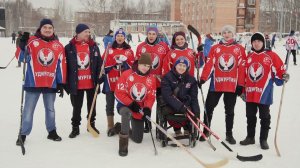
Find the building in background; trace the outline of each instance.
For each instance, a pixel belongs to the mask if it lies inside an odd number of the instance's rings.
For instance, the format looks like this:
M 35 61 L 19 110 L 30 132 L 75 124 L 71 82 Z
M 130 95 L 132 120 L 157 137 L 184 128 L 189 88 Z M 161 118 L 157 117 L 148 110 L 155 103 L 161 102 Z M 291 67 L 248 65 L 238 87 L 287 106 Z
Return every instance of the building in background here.
M 200 32 L 207 33 L 218 33 L 224 25 L 228 24 L 232 25 L 236 27 L 237 32 L 242 32 L 251 31 L 253 32 L 258 31 L 259 9 L 259 0 L 172 0 L 171 11 L 171 19 L 176 20 L 180 20 L 186 25 L 190 24 L 197 28 Z M 180 13 L 180 18 L 178 17 L 178 13 Z

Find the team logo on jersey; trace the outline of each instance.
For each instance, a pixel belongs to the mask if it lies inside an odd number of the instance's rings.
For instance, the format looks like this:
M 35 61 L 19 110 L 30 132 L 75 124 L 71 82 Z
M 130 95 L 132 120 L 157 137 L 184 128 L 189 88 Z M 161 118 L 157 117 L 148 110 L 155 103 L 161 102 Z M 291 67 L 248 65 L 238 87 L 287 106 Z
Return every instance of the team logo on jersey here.
M 34 47 L 38 47 L 39 46 L 39 42 L 38 41 L 34 41 L 33 43 Z
M 132 54 L 130 50 L 126 50 L 125 55 L 127 56 L 131 56 Z
M 154 69 L 154 70 L 158 68 L 160 65 L 160 59 L 158 55 L 154 53 L 153 54 L 154 56 L 152 62 L 152 69 Z
M 266 56 L 263 60 L 264 64 L 269 65 L 272 63 L 272 62 L 271 58 L 267 57 Z
M 39 51 L 37 55 L 38 57 L 38 62 L 43 66 L 47 66 L 51 65 L 54 61 L 54 52 L 51 50 L 47 48 L 44 48 L 40 50 Z
M 134 78 L 131 74 L 129 77 L 129 81 L 132 82 L 134 81 Z
M 248 58 L 247 62 L 248 64 L 251 63 L 252 59 L 253 58 Z
M 131 98 L 137 101 L 138 102 L 139 102 L 143 101 L 146 96 L 147 90 L 147 89 L 144 84 L 140 83 L 135 83 L 131 88 L 130 92 L 131 94 Z
M 224 54 L 220 56 L 219 59 L 219 64 L 218 64 L 221 71 L 226 72 L 230 72 L 233 68 L 235 64 L 235 59 L 233 55 L 229 54 Z
M 171 55 L 171 59 L 172 57 L 173 59 L 176 57 L 176 53 L 172 53 Z
M 238 54 L 239 56 L 240 50 L 237 46 L 234 50 L 234 52 L 237 56 Z
M 56 43 L 55 42 L 52 46 L 53 49 L 56 50 L 60 49 L 61 48 L 60 44 Z
M 263 66 L 259 63 L 254 63 L 252 64 L 251 64 L 248 71 L 249 77 L 252 80 L 250 81 L 257 82 L 262 78 L 264 74 L 264 70 Z
M 113 54 L 113 50 L 111 49 L 109 49 L 109 54 Z
M 144 53 L 146 52 L 146 48 L 144 47 L 143 46 L 141 52 Z
M 80 70 L 84 70 L 88 68 L 89 66 L 90 61 L 88 53 L 83 52 L 79 52 L 77 55 L 77 61 L 78 67 Z
M 194 50 L 193 52 L 192 50 L 188 52 L 189 57 L 190 56 L 194 56 Z
M 220 48 L 219 47 L 216 49 L 216 53 L 219 53 L 220 52 Z
M 164 48 L 165 47 L 160 46 L 158 49 L 158 53 L 161 54 L 166 54 L 166 52 Z
M 149 78 L 147 78 L 146 80 L 146 84 L 149 86 L 152 86 L 152 80 Z

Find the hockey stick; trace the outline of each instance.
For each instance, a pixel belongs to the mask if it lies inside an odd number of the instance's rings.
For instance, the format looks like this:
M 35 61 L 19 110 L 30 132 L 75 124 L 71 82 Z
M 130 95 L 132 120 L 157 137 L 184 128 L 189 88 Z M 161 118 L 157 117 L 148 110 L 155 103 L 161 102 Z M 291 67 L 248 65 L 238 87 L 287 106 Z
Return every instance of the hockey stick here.
M 100 85 L 101 84 L 97 83 L 95 90 L 93 101 L 91 107 L 88 118 L 87 126 L 88 132 L 90 132 L 94 137 L 98 137 L 100 135 L 92 128 L 91 123 L 91 118 L 93 111 L 93 110 L 95 107 L 96 100 L 98 93 L 99 87 L 100 89 Z M 106 50 L 106 51 L 103 62 L 101 68 L 99 76 L 100 79 L 101 77 L 105 72 L 104 73 L 104 68 L 108 54 L 109 53 L 108 49 L 109 49 L 111 44 L 109 42 L 107 47 Z
M 210 132 L 210 134 L 214 136 L 228 151 L 233 152 L 234 152 L 223 140 L 208 127 L 202 122 L 199 118 L 195 117 L 195 114 L 189 110 L 187 110 L 187 115 L 189 115 L 195 118 L 196 118 L 197 121 L 206 129 Z M 235 151 L 236 155 L 236 158 L 241 161 L 257 161 L 261 160 L 263 156 L 261 155 L 263 154 L 260 154 L 252 156 L 241 156 L 236 152 Z
M 168 137 L 175 143 L 183 150 L 187 152 L 190 156 L 200 164 L 206 168 L 216 168 L 221 167 L 228 163 L 228 159 L 226 159 L 226 158 L 215 163 L 208 164 L 202 161 L 190 151 L 185 147 L 177 140 L 172 136 L 165 131 L 167 130 L 165 130 L 159 125 L 150 118 L 151 117 L 145 116 L 147 120 L 151 122 L 156 125 L 157 128 L 164 134 Z
M 18 136 L 18 140 L 20 143 L 21 148 L 23 156 L 24 154 L 25 156 L 26 149 L 25 151 L 24 143 L 21 137 L 22 121 L 23 121 L 22 117 L 23 111 L 24 97 L 24 93 L 25 91 L 23 86 L 25 82 L 25 78 L 26 64 L 27 64 L 25 60 L 23 66 L 23 68 L 22 85 L 21 100 L 21 104 L 20 111 L 21 111 L 20 115 L 21 121 L 20 119 L 20 124 Z M 27 54 L 27 49 L 25 46 L 24 58 L 26 58 Z
M 147 122 L 150 128 L 150 133 L 153 145 L 155 154 L 156 156 L 158 154 L 156 146 L 154 140 L 152 132 L 152 129 L 150 125 L 151 125 L 150 121 L 148 119 Z
M 281 96 L 280 101 L 279 109 L 277 118 L 276 127 L 275 134 L 274 143 L 277 155 L 277 156 L 281 157 L 281 156 L 278 145 L 277 140 L 278 132 L 279 124 L 281 113 L 283 101 L 284 92 L 285 90 L 285 86 L 286 82 L 284 82 L 282 88 Z M 289 58 L 291 53 L 290 49 L 289 52 L 287 56 L 286 68 L 286 72 L 287 72 L 289 63 Z
M 0 69 L 6 69 L 14 59 L 15 57 L 14 55 L 11 60 L 9 62 L 5 67 L 0 67 Z

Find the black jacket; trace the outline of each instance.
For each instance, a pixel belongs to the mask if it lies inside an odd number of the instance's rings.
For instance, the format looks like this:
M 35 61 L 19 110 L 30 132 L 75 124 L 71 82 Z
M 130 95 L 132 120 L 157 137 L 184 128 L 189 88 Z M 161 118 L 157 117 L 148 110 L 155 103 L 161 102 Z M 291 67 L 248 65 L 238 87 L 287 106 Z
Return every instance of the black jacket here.
M 191 76 L 187 73 L 180 75 L 176 72 L 174 68 L 164 76 L 161 83 L 161 90 L 163 101 L 170 107 L 171 107 L 174 112 L 179 112 L 179 110 L 184 106 L 189 107 L 192 112 L 198 116 L 200 115 L 200 108 L 198 102 L 198 90 L 197 83 L 194 77 Z
M 64 87 L 66 92 L 72 94 L 76 95 L 77 94 L 78 82 L 78 72 L 77 53 L 75 43 L 75 39 L 73 38 L 69 43 L 69 44 L 65 46 L 65 50 L 67 65 L 67 81 L 65 87 Z M 97 45 L 94 41 L 91 40 L 87 43 L 89 43 L 90 57 L 90 66 L 92 74 L 92 79 L 95 86 L 96 86 L 98 81 L 100 80 L 99 77 L 100 72 L 101 68 L 103 62 L 100 53 L 100 51 Z M 100 93 L 100 88 L 99 91 Z

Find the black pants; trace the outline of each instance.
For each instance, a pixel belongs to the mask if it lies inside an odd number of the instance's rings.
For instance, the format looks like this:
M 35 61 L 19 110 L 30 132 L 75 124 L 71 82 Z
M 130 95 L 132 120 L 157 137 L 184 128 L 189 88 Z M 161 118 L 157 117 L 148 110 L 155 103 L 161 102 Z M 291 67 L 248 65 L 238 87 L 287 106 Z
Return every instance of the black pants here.
M 162 105 L 161 101 L 161 97 L 160 99 L 161 93 L 161 88 L 157 88 L 156 91 L 156 100 L 157 104 L 156 109 L 156 115 L 160 113 L 161 109 L 161 103 Z M 150 125 L 148 125 L 148 121 L 144 121 L 145 125 L 145 128 L 150 127 L 148 128 L 152 128 L 152 126 L 151 121 L 150 123 L 149 121 Z M 150 116 L 151 118 L 151 115 Z
M 107 92 L 106 95 L 106 115 L 109 116 L 114 116 L 114 111 L 115 99 L 114 92 L 110 91 L 111 92 Z
M 260 134 L 260 140 L 267 140 L 268 134 L 270 127 L 271 118 L 270 113 L 270 106 L 256 103 L 248 103 L 247 101 L 246 105 L 246 109 L 247 125 L 247 136 L 253 138 L 255 137 L 255 131 L 257 119 L 256 114 L 259 108 L 259 115 L 261 127 Z
M 92 103 L 95 91 L 94 89 L 89 89 L 87 90 L 78 90 L 77 95 L 70 95 L 71 103 L 73 107 L 73 115 L 71 120 L 72 122 L 72 126 L 76 127 L 80 125 L 81 119 L 81 109 L 83 104 L 84 92 L 86 92 L 87 102 L 87 112 L 88 110 L 87 119 L 88 117 Z M 96 111 L 96 103 L 92 113 L 91 119 L 91 123 L 93 123 L 95 121 Z
M 205 115 L 204 116 L 204 121 L 207 126 L 210 127 L 211 122 L 213 114 L 214 109 L 217 105 L 221 96 L 224 94 L 223 101 L 224 101 L 225 109 L 225 114 L 226 130 L 226 134 L 228 135 L 232 134 L 233 125 L 234 119 L 234 109 L 236 102 L 237 95 L 235 93 L 225 92 L 208 92 L 205 105 L 206 111 Z
M 293 55 L 293 62 L 296 63 L 296 50 L 291 50 L 291 54 Z M 286 59 L 288 59 L 288 55 L 289 51 L 287 51 L 285 63 L 286 65 L 289 60 Z

